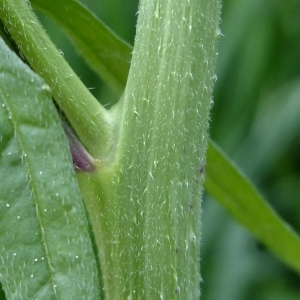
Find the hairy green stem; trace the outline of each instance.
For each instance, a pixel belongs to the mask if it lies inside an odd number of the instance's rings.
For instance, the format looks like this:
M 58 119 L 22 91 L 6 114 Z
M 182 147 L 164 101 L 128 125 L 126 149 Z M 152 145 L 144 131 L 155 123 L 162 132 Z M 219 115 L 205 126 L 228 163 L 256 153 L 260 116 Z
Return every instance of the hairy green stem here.
M 132 48 L 117 36 L 99 19 L 79 2 L 72 0 L 55 0 L 51 1 L 39 0 L 31 0 L 32 5 L 53 19 L 58 24 L 59 24 L 72 40 L 77 49 L 92 69 L 119 95 L 123 93 L 127 80 L 131 57 Z
M 46 82 L 51 88 L 53 97 L 64 112 L 80 139 L 92 156 L 99 158 L 106 156 L 111 146 L 111 141 L 113 126 L 112 119 L 109 112 L 102 107 L 86 88 L 60 54 L 47 35 L 29 6 L 24 0 L 2 0 L 0 3 L 0 16 L 5 26 L 13 38 L 30 65 Z
M 209 116 L 214 79 L 215 47 L 218 33 L 220 1 L 204 1 L 194 0 L 176 1 L 142 0 L 140 6 L 136 40 L 131 67 L 123 101 L 114 110 L 120 120 L 119 141 L 110 163 L 105 165 L 98 174 L 79 174 L 78 178 L 84 195 L 94 228 L 97 228 L 96 238 L 99 249 L 106 297 L 110 299 L 198 299 L 200 294 L 200 234 L 201 196 Z

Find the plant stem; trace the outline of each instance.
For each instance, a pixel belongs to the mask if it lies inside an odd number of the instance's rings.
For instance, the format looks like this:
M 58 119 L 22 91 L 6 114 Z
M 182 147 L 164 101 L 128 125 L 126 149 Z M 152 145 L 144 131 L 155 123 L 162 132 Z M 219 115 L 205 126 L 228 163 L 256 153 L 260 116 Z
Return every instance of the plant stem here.
M 54 98 L 67 117 L 81 141 L 94 158 L 102 158 L 106 156 L 111 146 L 113 123 L 109 112 L 102 107 L 86 88 L 55 47 L 47 35 L 29 6 L 24 0 L 2 0 L 0 4 L 0 16 L 5 26 L 19 47 L 21 52 L 34 70 L 41 76 L 50 87 Z
M 117 36 L 99 19 L 78 1 L 70 0 L 55 0 L 51 1 L 39 0 L 31 0 L 31 4 L 45 14 L 50 17 L 66 32 L 81 55 L 95 72 L 119 95 L 123 94 L 126 83 L 131 59 L 132 48 Z
M 111 164 L 103 167 L 96 175 L 88 174 L 79 174 L 79 181 L 92 219 L 93 227 L 97 229 L 96 238 L 100 253 L 106 297 L 110 299 L 198 299 L 200 294 L 200 232 L 201 198 L 205 153 L 207 146 L 207 132 L 214 79 L 214 68 L 219 21 L 220 1 L 204 1 L 194 0 L 174 1 L 142 0 L 140 6 L 136 39 L 131 67 L 122 105 L 116 109 L 120 123 L 119 142 Z

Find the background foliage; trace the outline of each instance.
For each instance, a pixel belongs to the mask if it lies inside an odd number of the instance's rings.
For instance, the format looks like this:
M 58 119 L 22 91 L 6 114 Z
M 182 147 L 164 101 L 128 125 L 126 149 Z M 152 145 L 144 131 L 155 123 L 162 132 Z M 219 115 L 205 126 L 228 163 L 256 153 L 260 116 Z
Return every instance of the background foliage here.
M 300 177 L 298 156 L 300 144 L 297 138 L 299 133 L 300 93 L 300 38 L 300 3 L 295 0 L 289 0 L 288 3 L 277 0 L 223 0 L 223 7 L 221 28 L 223 35 L 220 40 L 219 53 L 216 73 L 218 78 L 215 89 L 210 135 L 255 183 L 262 193 L 285 219 L 299 232 L 300 228 L 300 187 L 299 183 Z M 299 276 L 284 265 L 265 249 L 240 226 L 210 197 L 206 195 L 203 205 L 202 272 L 203 281 L 202 285 L 203 299 L 230 300 L 263 299 L 300 299 Z M 84 0 L 83 2 L 123 39 L 133 44 L 138 0 L 119 0 Z M 42 16 L 40 17 L 53 40 L 62 51 L 67 60 L 100 101 L 109 106 L 118 99 L 86 65 L 57 26 Z
M 300 46 L 297 38 L 300 33 L 299 20 L 300 5 L 299 1 L 290 1 L 288 6 L 279 1 L 228 1 L 224 0 L 221 27 L 224 37 L 220 38 L 219 57 L 216 71 L 218 78 L 215 90 L 215 105 L 212 112 L 211 135 L 228 154 L 243 170 L 280 214 L 287 221 L 299 232 L 300 228 L 299 219 L 300 188 L 299 181 L 299 142 L 300 82 L 299 54 Z M 203 222 L 202 275 L 205 281 L 202 286 L 204 299 L 298 299 L 300 294 L 299 283 L 299 276 L 284 266 L 268 252 L 242 228 L 229 218 L 220 207 L 207 196 L 204 202 Z

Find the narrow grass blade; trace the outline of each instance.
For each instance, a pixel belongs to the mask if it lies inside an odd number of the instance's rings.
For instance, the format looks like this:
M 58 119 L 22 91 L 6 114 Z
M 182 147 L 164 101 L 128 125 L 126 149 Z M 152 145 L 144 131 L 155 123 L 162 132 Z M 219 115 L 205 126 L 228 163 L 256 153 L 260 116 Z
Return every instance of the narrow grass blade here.
M 97 266 L 88 229 L 88 223 L 76 180 L 66 139 L 57 113 L 51 99 L 48 86 L 26 65 L 12 52 L 8 48 L 1 38 L 0 43 L 0 194 L 0 279 L 7 299 L 99 299 L 99 291 Z
M 210 141 L 207 153 L 207 159 L 206 176 L 204 186 L 205 190 L 217 200 L 239 223 L 243 225 L 283 261 L 292 268 L 300 273 L 300 238 L 289 225 L 285 223 L 267 203 L 254 187 L 237 168 L 229 160 L 214 143 Z

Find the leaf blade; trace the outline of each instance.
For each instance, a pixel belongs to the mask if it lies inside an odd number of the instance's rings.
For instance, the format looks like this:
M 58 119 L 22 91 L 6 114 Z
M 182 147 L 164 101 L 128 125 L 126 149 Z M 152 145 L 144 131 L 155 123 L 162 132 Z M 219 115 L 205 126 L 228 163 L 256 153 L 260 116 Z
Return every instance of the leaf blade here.
M 88 231 L 88 224 L 76 181 L 66 140 L 56 111 L 52 103 L 48 89 L 44 82 L 25 65 L 5 45 L 0 39 L 0 49 L 1 53 L 0 64 L 0 98 L 1 132 L 0 149 L 1 153 L 0 168 L 1 179 L 0 184 L 0 271 L 2 284 L 8 299 L 36 298 L 41 299 L 80 299 L 83 293 L 93 298 L 99 296 L 98 278 L 96 262 Z
M 254 187 L 238 169 L 236 166 L 234 166 L 222 151 L 217 146 L 214 142 L 210 141 L 207 153 L 207 158 L 206 177 L 204 183 L 205 190 L 211 195 L 241 224 L 245 227 L 262 242 L 285 263 L 298 272 L 300 272 L 300 239 L 296 232 L 283 220 L 276 213 L 267 203 Z

